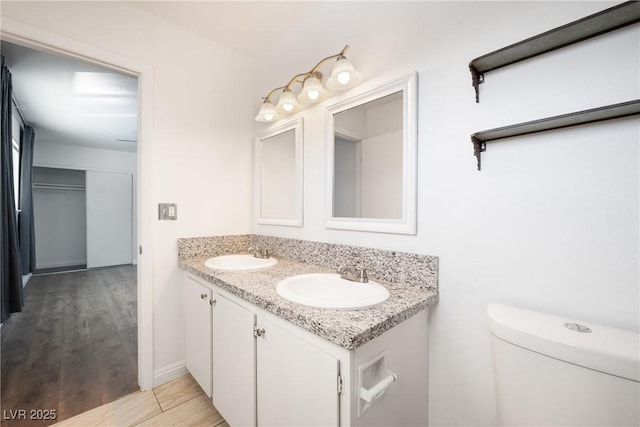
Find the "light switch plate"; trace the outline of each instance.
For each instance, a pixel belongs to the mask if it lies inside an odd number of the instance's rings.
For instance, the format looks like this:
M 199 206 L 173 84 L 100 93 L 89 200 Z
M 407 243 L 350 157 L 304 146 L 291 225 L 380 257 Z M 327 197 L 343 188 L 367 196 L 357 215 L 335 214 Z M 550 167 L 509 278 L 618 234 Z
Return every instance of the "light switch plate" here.
M 177 205 L 173 203 L 159 203 L 158 208 L 158 216 L 159 220 L 177 220 Z

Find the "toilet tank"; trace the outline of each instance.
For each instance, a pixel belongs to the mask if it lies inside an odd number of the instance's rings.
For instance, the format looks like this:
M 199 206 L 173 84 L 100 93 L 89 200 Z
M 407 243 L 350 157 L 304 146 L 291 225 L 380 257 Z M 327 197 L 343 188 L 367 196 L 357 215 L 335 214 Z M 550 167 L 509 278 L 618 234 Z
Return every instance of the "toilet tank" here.
M 638 332 L 623 330 L 548 314 L 500 304 L 490 304 L 487 309 L 492 341 L 496 391 L 498 426 L 640 426 L 640 341 Z

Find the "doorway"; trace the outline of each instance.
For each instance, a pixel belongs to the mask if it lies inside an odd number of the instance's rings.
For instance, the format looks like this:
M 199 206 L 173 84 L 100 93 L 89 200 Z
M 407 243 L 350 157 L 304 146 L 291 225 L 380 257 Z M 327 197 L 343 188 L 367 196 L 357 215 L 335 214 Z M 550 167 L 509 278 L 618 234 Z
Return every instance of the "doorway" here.
M 22 313 L 15 313 L 4 325 L 2 337 L 2 407 L 9 409 L 8 425 L 20 420 L 19 410 L 51 411 L 51 420 L 62 420 L 122 397 L 138 389 L 137 360 L 137 292 L 134 223 L 137 126 L 138 85 L 137 78 L 80 61 L 2 41 L 2 54 L 12 76 L 13 102 L 23 125 L 34 127 L 36 136 L 33 151 L 33 169 L 19 170 L 32 176 L 32 187 L 20 188 L 20 192 L 32 191 L 36 255 L 34 276 L 24 285 L 25 305 Z M 69 270 L 76 273 L 57 274 Z
M 153 132 L 153 66 L 139 62 L 77 41 L 58 34 L 27 26 L 19 22 L 3 17 L 3 25 L 0 31 L 0 40 L 45 52 L 81 60 L 138 78 L 138 117 L 136 190 L 133 196 L 134 205 L 139 207 L 134 218 L 136 223 L 137 247 L 131 247 L 138 261 L 135 267 L 137 302 L 138 385 L 144 390 L 152 388 L 154 375 L 153 366 L 153 308 L 152 287 L 153 267 L 151 259 L 152 250 L 142 251 L 146 241 L 149 248 L 153 239 L 153 220 L 155 211 L 150 189 L 152 188 L 150 136 Z

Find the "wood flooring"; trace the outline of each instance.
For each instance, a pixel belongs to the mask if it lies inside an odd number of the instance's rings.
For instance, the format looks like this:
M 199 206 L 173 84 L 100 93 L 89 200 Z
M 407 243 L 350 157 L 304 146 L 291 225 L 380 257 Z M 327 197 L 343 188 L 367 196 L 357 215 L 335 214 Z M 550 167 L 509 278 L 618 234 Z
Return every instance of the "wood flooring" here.
M 0 423 L 3 427 L 42 426 L 56 422 L 116 400 L 137 390 L 137 295 L 136 270 L 134 266 L 113 267 L 32 277 L 25 289 L 25 304 L 23 312 L 13 314 L 0 330 L 1 381 L 0 396 Z M 44 419 L 51 415 L 54 410 L 55 421 Z
M 148 391 L 138 391 L 120 399 L 58 423 L 54 427 L 128 427 L 132 426 L 147 427 L 163 427 L 167 426 L 186 427 L 229 427 L 212 403 L 191 376 L 188 375 Z

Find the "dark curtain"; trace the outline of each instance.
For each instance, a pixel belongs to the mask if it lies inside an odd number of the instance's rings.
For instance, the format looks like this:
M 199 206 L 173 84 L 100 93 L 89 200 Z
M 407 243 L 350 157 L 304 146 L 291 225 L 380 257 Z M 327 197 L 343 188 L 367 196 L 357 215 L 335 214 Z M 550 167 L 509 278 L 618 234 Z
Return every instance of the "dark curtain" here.
M 0 99 L 1 105 L 0 128 L 0 207 L 1 211 L 0 222 L 1 233 L 0 256 L 0 303 L 1 309 L 0 322 L 4 322 L 12 312 L 22 311 L 23 301 L 23 294 L 16 214 L 14 197 L 11 130 L 12 126 L 11 115 L 11 74 L 5 66 L 4 57 L 0 55 L 1 81 L 1 88 Z
M 35 132 L 31 126 L 25 126 L 22 133 L 21 144 L 20 173 L 20 213 L 18 219 L 19 242 L 22 274 L 34 273 L 35 269 L 35 240 L 33 210 L 33 200 L 32 183 L 33 155 Z

